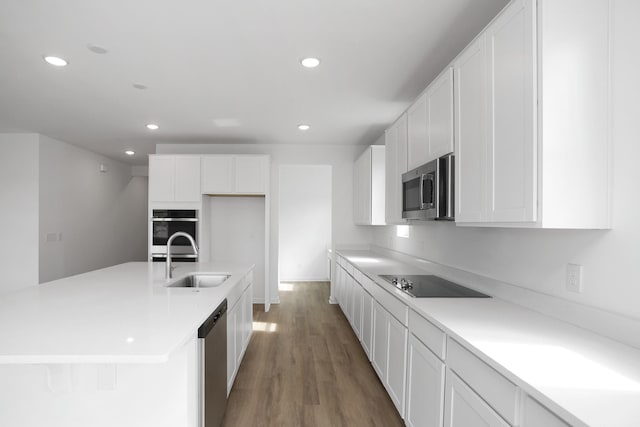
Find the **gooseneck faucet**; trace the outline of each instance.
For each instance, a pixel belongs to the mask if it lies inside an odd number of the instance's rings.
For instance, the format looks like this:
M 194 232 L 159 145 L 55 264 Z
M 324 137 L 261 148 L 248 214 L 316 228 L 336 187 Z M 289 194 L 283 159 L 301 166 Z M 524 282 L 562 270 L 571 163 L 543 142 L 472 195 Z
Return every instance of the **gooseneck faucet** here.
M 194 251 L 194 255 L 198 255 L 198 248 L 195 241 L 192 236 L 184 232 L 179 231 L 170 236 L 167 242 L 166 267 L 166 279 L 168 280 L 172 278 L 172 271 L 173 271 L 171 255 L 171 245 L 174 239 L 178 237 L 185 237 L 190 243 Z

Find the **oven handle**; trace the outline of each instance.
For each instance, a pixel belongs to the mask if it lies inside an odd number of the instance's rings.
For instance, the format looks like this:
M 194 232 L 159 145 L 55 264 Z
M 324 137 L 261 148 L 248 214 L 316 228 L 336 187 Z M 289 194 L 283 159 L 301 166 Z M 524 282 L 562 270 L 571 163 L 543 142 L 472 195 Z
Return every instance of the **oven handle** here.
M 170 218 L 152 217 L 151 220 L 153 222 L 198 222 L 198 218 Z

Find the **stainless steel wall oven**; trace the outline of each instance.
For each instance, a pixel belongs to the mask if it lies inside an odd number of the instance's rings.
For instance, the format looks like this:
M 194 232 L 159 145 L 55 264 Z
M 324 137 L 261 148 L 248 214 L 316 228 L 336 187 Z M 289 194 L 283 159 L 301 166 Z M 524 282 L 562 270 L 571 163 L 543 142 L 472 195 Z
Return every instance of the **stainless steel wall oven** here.
M 154 209 L 152 219 L 152 242 L 151 257 L 153 261 L 165 261 L 167 252 L 167 241 L 170 236 L 176 232 L 180 231 L 189 234 L 197 243 L 198 225 L 198 218 L 196 210 L 186 210 Z M 198 260 L 198 256 L 193 254 L 190 242 L 185 237 L 177 237 L 172 244 L 172 260 L 179 262 L 194 262 Z

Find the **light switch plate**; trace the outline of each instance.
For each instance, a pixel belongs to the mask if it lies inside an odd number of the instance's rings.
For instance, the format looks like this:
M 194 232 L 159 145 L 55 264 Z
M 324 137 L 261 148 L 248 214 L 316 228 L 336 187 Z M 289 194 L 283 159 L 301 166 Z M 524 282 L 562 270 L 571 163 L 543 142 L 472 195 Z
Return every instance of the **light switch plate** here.
M 566 289 L 571 292 L 579 293 L 583 293 L 583 265 L 568 263 L 566 270 Z

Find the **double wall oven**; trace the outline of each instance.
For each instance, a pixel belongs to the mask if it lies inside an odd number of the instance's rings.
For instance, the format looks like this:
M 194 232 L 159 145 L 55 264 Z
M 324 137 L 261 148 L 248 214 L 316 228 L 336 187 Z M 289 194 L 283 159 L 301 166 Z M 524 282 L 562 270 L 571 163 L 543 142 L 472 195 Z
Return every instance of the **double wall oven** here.
M 152 219 L 152 242 L 151 257 L 152 261 L 165 261 L 167 252 L 167 242 L 170 236 L 176 232 L 180 231 L 189 234 L 197 243 L 198 225 L 198 218 L 196 210 L 186 210 L 154 209 Z M 178 262 L 197 262 L 198 256 L 193 254 L 192 246 L 186 238 L 182 237 L 177 237 L 172 243 L 172 260 Z

